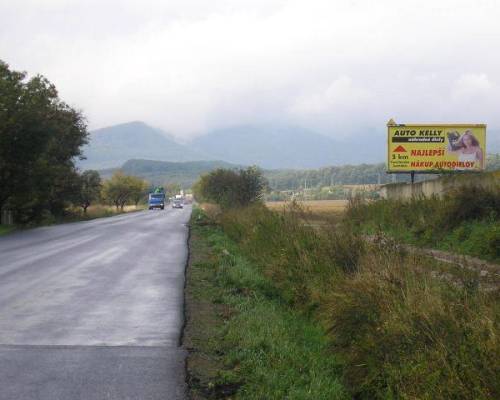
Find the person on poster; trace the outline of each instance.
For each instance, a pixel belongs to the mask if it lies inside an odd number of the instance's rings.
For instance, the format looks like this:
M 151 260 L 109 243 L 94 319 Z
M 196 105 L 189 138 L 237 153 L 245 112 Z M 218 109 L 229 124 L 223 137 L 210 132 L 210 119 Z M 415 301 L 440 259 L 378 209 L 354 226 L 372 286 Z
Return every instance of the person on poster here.
M 484 157 L 479 142 L 470 130 L 466 130 L 462 136 L 457 139 L 453 144 L 449 137 L 447 152 L 458 155 L 458 162 L 475 162 L 474 166 L 479 169 L 483 168 Z

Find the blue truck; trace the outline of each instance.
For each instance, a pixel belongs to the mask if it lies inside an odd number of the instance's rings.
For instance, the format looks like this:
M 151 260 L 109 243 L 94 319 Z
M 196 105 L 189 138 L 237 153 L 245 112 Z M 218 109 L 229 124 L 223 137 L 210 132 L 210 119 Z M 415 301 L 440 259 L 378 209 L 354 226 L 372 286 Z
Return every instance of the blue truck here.
M 157 208 L 164 210 L 166 201 L 166 197 L 163 188 L 157 187 L 153 192 L 149 194 L 148 205 L 150 210 Z

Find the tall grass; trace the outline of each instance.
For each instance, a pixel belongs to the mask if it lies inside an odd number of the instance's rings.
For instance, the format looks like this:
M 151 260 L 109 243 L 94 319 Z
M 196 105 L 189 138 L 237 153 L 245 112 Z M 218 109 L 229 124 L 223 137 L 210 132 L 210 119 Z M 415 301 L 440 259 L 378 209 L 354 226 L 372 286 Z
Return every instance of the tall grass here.
M 219 221 L 225 231 L 239 246 L 243 253 L 257 265 L 264 276 L 270 279 L 282 299 L 322 325 L 330 334 L 331 346 L 341 358 L 344 366 L 344 380 L 356 399 L 488 399 L 500 397 L 500 345 L 499 340 L 500 306 L 498 290 L 480 291 L 476 274 L 464 272 L 459 283 L 436 276 L 433 260 L 406 253 L 389 240 L 381 243 L 365 244 L 351 224 L 313 228 L 307 224 L 307 213 L 295 206 L 282 212 L 273 212 L 257 206 L 244 209 L 228 211 L 219 216 Z M 432 209 L 430 202 L 422 201 L 418 218 L 426 218 L 424 208 Z M 416 216 L 405 214 L 408 210 L 402 206 L 402 214 L 412 221 Z M 456 215 L 448 209 L 449 217 L 449 221 L 454 221 Z M 386 209 L 381 207 L 372 212 L 386 213 Z M 362 209 L 356 216 L 360 218 L 366 210 Z M 476 215 L 472 208 L 470 214 Z
M 395 237 L 414 244 L 450 250 L 495 261 L 500 261 L 500 183 L 497 188 L 467 187 L 460 188 L 450 192 L 442 199 L 436 197 L 415 199 L 410 201 L 390 200 L 382 200 L 371 203 L 363 203 L 357 200 L 347 209 L 346 220 L 354 226 L 363 231 L 373 233 L 380 231 L 388 232 Z
M 210 340 L 216 342 L 217 355 L 222 358 L 224 366 L 212 387 L 213 394 L 222 393 L 232 398 L 254 400 L 268 399 L 313 400 L 344 400 L 350 397 L 341 382 L 341 372 L 337 357 L 332 352 L 325 331 L 295 310 L 290 309 L 280 296 L 279 292 L 270 280 L 265 278 L 256 265 L 240 254 L 240 249 L 214 225 L 204 223 L 195 209 L 193 220 L 193 234 L 198 242 L 202 238 L 208 242 L 212 253 L 202 265 L 194 264 L 191 268 L 204 270 L 204 289 L 202 297 L 211 292 L 211 300 L 223 308 L 226 317 L 222 328 L 214 332 Z

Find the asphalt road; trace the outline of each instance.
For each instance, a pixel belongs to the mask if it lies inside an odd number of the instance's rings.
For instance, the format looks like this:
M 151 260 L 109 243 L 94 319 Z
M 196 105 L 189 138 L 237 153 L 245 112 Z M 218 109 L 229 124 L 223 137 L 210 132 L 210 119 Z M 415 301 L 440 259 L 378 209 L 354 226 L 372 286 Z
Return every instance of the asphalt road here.
M 184 399 L 184 353 L 179 344 L 183 321 L 183 297 L 184 271 L 187 255 L 187 223 L 192 209 L 188 206 L 181 210 L 147 211 L 90 221 L 29 230 L 0 238 L 0 400 L 84 400 L 125 399 L 171 400 Z

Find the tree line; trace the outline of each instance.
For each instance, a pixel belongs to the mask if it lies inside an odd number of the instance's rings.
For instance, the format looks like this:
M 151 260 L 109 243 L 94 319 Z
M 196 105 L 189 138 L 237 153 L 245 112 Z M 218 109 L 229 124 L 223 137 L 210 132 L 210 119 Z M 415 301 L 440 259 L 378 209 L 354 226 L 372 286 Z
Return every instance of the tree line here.
M 150 183 L 137 177 L 126 175 L 121 171 L 117 171 L 110 179 L 102 182 L 98 172 L 94 170 L 86 170 L 80 176 L 80 186 L 72 199 L 73 204 L 80 206 L 85 214 L 90 205 L 96 203 L 101 203 L 113 205 L 118 209 L 123 210 L 126 204 L 134 204 L 136 207 L 142 199 L 143 200 L 150 189 Z
M 269 181 L 270 187 L 274 190 L 298 190 L 316 188 L 320 188 L 328 186 L 348 185 L 385 184 L 395 182 L 410 182 L 411 178 L 409 173 L 405 174 L 386 174 L 387 167 L 385 163 L 379 163 L 377 164 L 363 164 L 355 165 L 333 166 L 316 169 L 304 170 L 268 170 L 263 173 Z M 500 170 L 500 154 L 488 154 L 486 162 L 486 171 L 491 171 Z M 427 174 L 417 174 L 416 181 L 437 177 L 439 175 Z
M 61 100 L 55 85 L 40 74 L 28 79 L 26 72 L 15 71 L 6 63 L 0 60 L 0 210 L 12 211 L 16 224 L 37 223 L 48 217 L 62 217 L 70 206 L 81 206 L 84 212 L 95 201 L 105 201 L 122 209 L 127 202 L 138 203 L 145 194 L 148 185 L 144 180 L 119 173 L 103 183 L 97 171 L 86 171 L 80 174 L 74 162 L 83 158 L 82 146 L 88 143 L 89 135 L 85 118 L 82 113 Z

